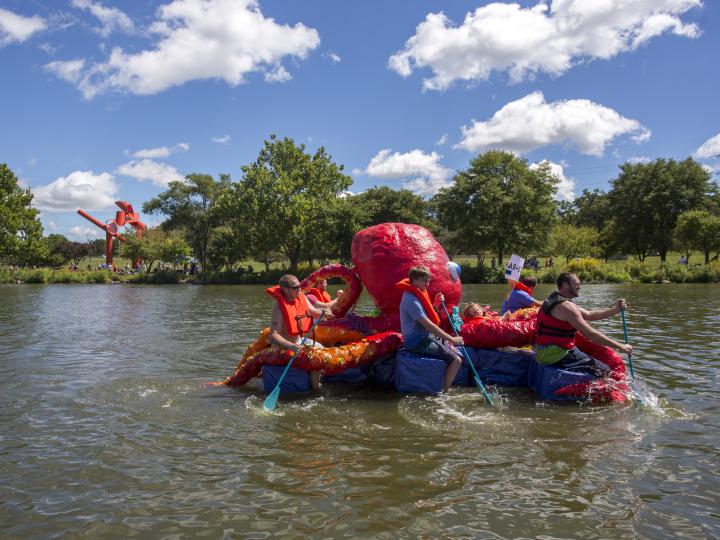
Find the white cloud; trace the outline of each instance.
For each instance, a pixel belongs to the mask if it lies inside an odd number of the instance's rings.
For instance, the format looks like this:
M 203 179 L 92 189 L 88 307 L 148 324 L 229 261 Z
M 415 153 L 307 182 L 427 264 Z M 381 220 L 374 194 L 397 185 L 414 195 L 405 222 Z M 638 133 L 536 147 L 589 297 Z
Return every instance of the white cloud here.
M 151 159 L 167 157 L 173 153 L 188 151 L 190 147 L 189 143 L 181 142 L 171 147 L 165 146 L 153 148 L 143 149 L 133 152 L 126 152 L 126 155 L 131 155 L 137 158 L 147 158 Z
M 73 0 L 72 5 L 79 9 L 87 10 L 93 15 L 99 19 L 103 26 L 97 31 L 101 36 L 106 37 L 110 35 L 115 29 L 131 34 L 135 32 L 134 23 L 125 13 L 118 9 L 105 7 L 101 3 L 88 0 Z
M 160 187 L 167 187 L 171 181 L 181 181 L 185 178 L 173 167 L 165 163 L 159 163 L 146 158 L 139 160 L 133 160 L 118 167 L 115 173 L 132 177 L 140 181 L 148 181 Z
M 430 196 L 438 192 L 441 188 L 446 187 L 450 184 L 449 179 L 453 171 L 440 165 L 439 161 L 442 156 L 434 152 L 427 154 L 420 150 L 416 149 L 406 153 L 391 153 L 391 149 L 382 149 L 371 160 L 364 172 L 368 175 L 386 180 L 395 180 L 404 179 L 403 187 L 421 196 Z
M 72 226 L 69 231 L 71 236 L 78 239 L 83 240 L 90 238 L 100 238 L 104 236 L 103 231 L 99 227 L 91 226 Z
M 282 25 L 263 15 L 256 0 L 175 0 L 158 8 L 157 19 L 150 27 L 150 32 L 158 37 L 154 48 L 134 53 L 127 53 L 121 48 L 114 48 L 106 62 L 83 67 L 80 75 L 74 81 L 62 76 L 60 61 L 46 65 L 48 70 L 76 85 L 86 99 L 110 90 L 122 91 L 142 95 L 151 95 L 194 80 L 221 79 L 234 86 L 248 82 L 245 77 L 252 72 L 261 72 L 269 82 L 283 82 L 292 78 L 281 62 L 287 56 L 303 59 L 321 43 L 318 31 L 302 24 Z
M 37 207 L 42 210 L 59 212 L 68 211 L 74 211 L 80 208 L 87 210 L 100 210 L 113 206 L 117 190 L 117 186 L 112 175 L 108 173 L 95 174 L 91 171 L 75 171 L 65 177 L 60 177 L 50 184 L 31 189 L 35 196 Z
M 557 191 L 555 197 L 556 200 L 574 201 L 576 197 L 575 193 L 576 183 L 575 179 L 568 177 L 564 172 L 563 166 L 548 160 L 543 160 L 543 161 L 531 164 L 529 168 L 533 170 L 538 168 L 543 165 L 548 164 L 551 174 L 559 180 L 559 184 L 557 184 Z
M 547 145 L 565 144 L 577 147 L 581 153 L 599 156 L 603 154 L 605 148 L 615 137 L 625 134 L 635 135 L 634 139 L 638 141 L 648 139 L 651 133 L 637 121 L 623 117 L 614 110 L 584 99 L 559 101 L 546 103 L 542 92 L 534 92 L 518 100 L 508 103 L 495 113 L 491 119 L 484 122 L 472 121 L 471 125 L 462 127 L 462 140 L 455 146 L 472 152 L 493 148 L 522 153 Z
M 698 37 L 700 32 L 696 24 L 684 24 L 679 17 L 689 10 L 702 5 L 701 0 L 555 0 L 549 5 L 542 0 L 532 7 L 523 7 L 517 3 L 490 3 L 466 14 L 463 24 L 456 26 L 442 13 L 431 13 L 417 26 L 415 34 L 406 41 L 404 48 L 389 58 L 389 68 L 406 78 L 416 69 L 431 68 L 433 76 L 422 81 L 424 90 L 444 90 L 457 80 L 468 81 L 487 80 L 493 72 L 507 72 L 511 82 L 519 82 L 543 72 L 555 76 L 561 75 L 577 64 L 588 59 L 607 59 L 633 49 L 666 32 L 690 38 Z
M 627 161 L 632 164 L 644 163 L 648 163 L 652 160 L 648 157 L 644 156 L 631 156 Z
M 441 146 L 447 144 L 448 140 L 448 136 L 447 133 L 444 133 L 438 140 L 435 144 L 437 146 Z
M 341 58 L 337 53 L 331 52 L 327 54 L 327 56 L 331 61 L 334 64 L 340 63 L 342 59 Z
M 704 159 L 716 157 L 720 155 L 720 132 L 718 134 L 710 138 L 701 145 L 696 151 L 694 155 L 700 159 Z
M 13 42 L 24 42 L 34 34 L 43 30 L 47 27 L 46 23 L 40 16 L 25 17 L 0 7 L 0 47 L 1 47 Z
M 212 137 L 211 140 L 216 143 L 223 144 L 228 144 L 231 138 L 230 136 L 226 134 L 226 135 L 219 137 Z
M 77 60 L 67 61 L 54 61 L 45 65 L 45 69 L 53 73 L 60 78 L 73 84 L 84 85 L 82 71 L 85 65 L 85 61 L 82 59 Z

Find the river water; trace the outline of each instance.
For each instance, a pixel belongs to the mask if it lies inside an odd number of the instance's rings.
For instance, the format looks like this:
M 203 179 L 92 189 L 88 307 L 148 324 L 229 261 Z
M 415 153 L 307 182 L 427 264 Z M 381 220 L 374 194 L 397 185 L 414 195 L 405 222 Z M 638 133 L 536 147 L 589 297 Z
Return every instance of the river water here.
M 720 538 L 720 364 L 718 360 L 720 309 L 719 285 L 585 285 L 577 302 L 588 309 L 609 306 L 618 295 L 628 298 L 629 328 L 642 406 L 595 406 L 541 402 L 529 390 L 492 388 L 497 406 L 488 407 L 475 388 L 456 389 L 442 397 L 401 396 L 378 388 L 326 385 L 317 395 L 281 399 L 276 414 L 264 413 L 261 384 L 254 380 L 245 388 L 202 389 L 203 382 L 225 378 L 266 321 L 271 304 L 262 287 L 90 285 L 0 286 L 0 538 L 254 538 Z M 464 298 L 498 305 L 503 287 L 474 285 L 464 287 Z M 597 324 L 601 329 L 622 340 L 622 326 L 618 317 Z M 549 286 L 540 286 L 537 297 L 551 292 Z

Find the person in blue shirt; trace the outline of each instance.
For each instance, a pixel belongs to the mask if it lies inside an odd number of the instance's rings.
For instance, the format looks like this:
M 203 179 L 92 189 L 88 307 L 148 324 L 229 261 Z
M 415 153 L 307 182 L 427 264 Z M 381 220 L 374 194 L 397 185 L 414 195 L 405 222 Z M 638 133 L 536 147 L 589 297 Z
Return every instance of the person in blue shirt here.
M 520 309 L 535 306 L 541 306 L 542 302 L 535 299 L 532 295 L 537 283 L 537 278 L 530 276 L 522 276 L 520 280 L 514 287 L 507 299 L 503 301 L 500 312 L 502 316 L 507 312 L 513 313 Z
M 410 269 L 408 277 L 395 285 L 404 291 L 400 305 L 400 320 L 405 350 L 415 355 L 441 359 L 447 364 L 444 377 L 443 391 L 448 391 L 462 363 L 462 357 L 459 351 L 453 346 L 463 346 L 463 338 L 458 336 L 452 336 L 439 327 L 440 319 L 431 302 L 427 290 L 431 277 L 429 269 L 423 265 Z M 445 302 L 443 293 L 438 293 L 435 299 L 436 303 Z

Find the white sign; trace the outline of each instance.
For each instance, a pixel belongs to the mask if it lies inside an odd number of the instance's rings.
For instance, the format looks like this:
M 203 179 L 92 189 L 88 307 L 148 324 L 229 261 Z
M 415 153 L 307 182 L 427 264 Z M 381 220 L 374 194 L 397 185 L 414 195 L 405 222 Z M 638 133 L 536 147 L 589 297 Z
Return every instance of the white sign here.
M 519 281 L 520 277 L 520 273 L 524 265 L 524 258 L 521 257 L 515 254 L 513 254 L 510 259 L 505 272 L 505 276 L 506 280 Z

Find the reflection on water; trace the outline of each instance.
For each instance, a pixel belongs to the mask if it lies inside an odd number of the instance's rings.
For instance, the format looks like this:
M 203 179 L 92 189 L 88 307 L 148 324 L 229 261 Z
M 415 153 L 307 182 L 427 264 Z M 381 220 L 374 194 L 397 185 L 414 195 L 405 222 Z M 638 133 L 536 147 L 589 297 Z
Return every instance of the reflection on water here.
M 497 406 L 488 408 L 475 388 L 457 389 L 441 397 L 400 396 L 379 387 L 326 386 L 320 394 L 283 399 L 275 415 L 263 412 L 261 385 L 254 381 L 244 388 L 203 390 L 200 383 L 225 377 L 264 324 L 270 304 L 261 287 L 32 286 L 0 286 L 0 360 L 1 364 L 0 430 L 0 525 L 3 537 L 174 538 L 364 537 L 555 538 L 712 538 L 720 535 L 718 464 L 720 370 L 717 359 L 720 288 L 715 285 L 622 285 L 586 286 L 578 303 L 589 309 L 608 305 L 620 295 L 628 299 L 630 333 L 641 406 L 594 406 L 541 403 L 526 389 L 494 388 Z M 465 298 L 498 305 L 504 289 L 498 286 L 465 286 Z M 602 330 L 622 339 L 622 326 L 618 318 L 597 323 Z M 538 297 L 551 290 L 542 285 Z

